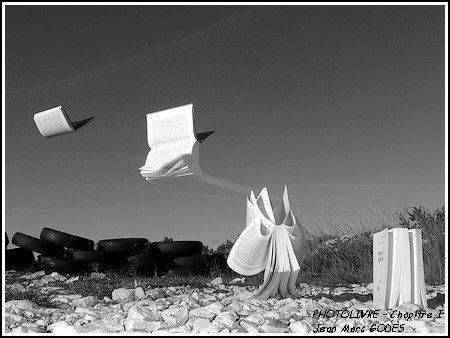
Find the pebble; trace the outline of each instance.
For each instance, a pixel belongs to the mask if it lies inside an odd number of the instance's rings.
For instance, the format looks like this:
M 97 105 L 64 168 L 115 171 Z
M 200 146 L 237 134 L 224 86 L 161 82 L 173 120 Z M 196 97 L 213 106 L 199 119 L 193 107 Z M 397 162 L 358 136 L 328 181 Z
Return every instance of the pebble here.
M 81 307 L 88 308 L 93 307 L 97 300 L 97 298 L 93 296 L 87 296 L 85 297 L 75 299 L 72 301 L 72 305 L 76 307 Z
M 308 333 L 311 331 L 311 327 L 306 323 L 302 321 L 293 321 L 289 326 L 290 331 L 293 333 Z
M 185 307 L 173 307 L 175 308 L 170 308 L 166 310 L 162 311 L 161 316 L 165 323 L 172 327 L 180 326 L 186 323 L 189 318 L 189 310 Z
M 70 284 L 75 282 L 79 280 L 79 276 L 77 276 L 66 280 L 64 283 L 66 284 Z
M 22 310 L 33 310 L 38 307 L 36 304 L 28 300 L 13 300 L 6 302 L 4 307 L 6 311 L 18 312 Z
M 354 309 L 365 310 L 373 308 L 373 301 L 366 298 L 358 298 L 358 294 L 371 294 L 374 285 L 353 285 L 345 287 L 317 287 L 303 283 L 298 287 L 303 296 L 299 299 L 277 297 L 262 301 L 253 297 L 258 288 L 253 286 L 232 285 L 242 283 L 244 279 L 231 281 L 226 287 L 220 277 L 210 281 L 210 287 L 202 288 L 195 288 L 191 286 L 178 286 L 145 289 L 136 281 L 131 289 L 121 288 L 114 290 L 110 296 L 99 299 L 93 296 L 83 296 L 75 294 L 64 294 L 68 292 L 56 282 L 73 283 L 80 277 L 69 278 L 54 272 L 48 275 L 38 272 L 24 275 L 21 281 L 6 286 L 7 290 L 27 291 L 37 289 L 43 294 L 48 293 L 51 302 L 55 302 L 55 307 L 45 308 L 25 299 L 5 302 L 4 320 L 6 332 L 16 334 L 52 332 L 54 334 L 75 334 L 114 333 L 140 331 L 164 335 L 176 333 L 223 334 L 247 333 L 254 334 L 266 333 L 277 334 L 283 333 L 308 334 L 318 325 L 342 327 L 346 324 L 350 327 L 362 326 L 367 327 L 377 323 L 392 324 L 397 322 L 390 318 L 390 309 L 385 316 L 380 316 L 375 320 L 359 319 L 311 318 L 314 310 L 333 309 Z M 436 319 L 443 305 L 433 309 L 423 309 L 434 317 L 428 318 L 397 321 L 405 327 L 404 333 L 445 333 L 445 316 Z M 414 304 L 406 303 L 393 310 L 413 312 L 422 308 Z M 434 292 L 445 293 L 445 286 L 427 286 L 427 298 Z M 350 292 L 353 296 L 337 303 L 332 296 Z M 103 274 L 93 273 L 90 278 L 99 279 L 107 278 Z M 319 299 L 310 297 L 319 295 Z
M 90 276 L 91 276 L 91 278 L 95 279 L 99 279 L 101 280 L 105 278 L 106 276 L 107 275 L 103 273 L 93 272 L 92 272 Z
M 113 301 L 122 302 L 127 302 L 134 301 L 135 299 L 135 290 L 133 289 L 120 288 L 118 289 L 113 290 L 112 295 L 112 299 Z

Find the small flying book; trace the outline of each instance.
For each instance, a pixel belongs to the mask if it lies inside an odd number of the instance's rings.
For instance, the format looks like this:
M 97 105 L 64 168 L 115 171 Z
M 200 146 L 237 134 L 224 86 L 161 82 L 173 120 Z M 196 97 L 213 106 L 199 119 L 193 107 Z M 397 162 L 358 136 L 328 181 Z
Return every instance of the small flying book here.
M 265 299 L 278 295 L 284 298 L 289 296 L 296 298 L 301 296 L 296 290 L 295 286 L 305 254 L 305 236 L 303 228 L 291 209 L 286 185 L 280 206 L 273 207 L 266 187 L 264 187 L 257 198 L 252 190 L 247 198 L 246 226 L 234 244 L 227 259 L 227 263 L 231 269 L 242 275 L 250 276 L 264 271 L 264 280 L 256 295 L 257 299 Z
M 373 300 L 374 308 L 383 309 L 387 309 L 407 303 L 412 303 L 423 307 L 427 307 L 422 248 L 422 237 L 420 229 L 395 228 L 387 230 L 387 228 L 373 235 Z
M 74 132 L 78 130 L 85 125 L 95 117 L 93 116 L 79 121 L 71 122 L 63 107 L 64 106 L 57 106 L 43 111 L 35 114 L 34 116 L 34 120 L 37 127 L 42 136 L 46 137 L 50 137 L 63 134 Z
M 195 175 L 200 177 L 201 173 L 198 160 L 199 144 L 203 142 L 209 136 L 214 133 L 214 131 L 195 133 L 194 116 L 193 104 L 189 104 L 157 112 L 147 114 L 147 139 L 150 150 L 145 161 L 145 165 L 139 168 L 141 175 L 149 181 L 173 177 L 179 177 Z

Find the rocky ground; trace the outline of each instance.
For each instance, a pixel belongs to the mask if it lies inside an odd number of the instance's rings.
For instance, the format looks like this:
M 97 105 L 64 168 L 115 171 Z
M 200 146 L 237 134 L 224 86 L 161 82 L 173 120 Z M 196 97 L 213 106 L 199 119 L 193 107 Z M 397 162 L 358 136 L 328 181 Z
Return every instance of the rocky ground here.
M 48 296 L 48 304 L 37 304 L 28 299 L 15 299 L 6 301 L 4 316 L 6 332 L 13 333 L 31 333 L 50 332 L 55 334 L 112 333 L 127 331 L 136 331 L 158 333 L 304 333 L 319 331 L 321 327 L 326 332 L 407 332 L 436 333 L 445 332 L 445 315 L 443 310 L 445 289 L 444 285 L 427 287 L 428 308 L 422 309 L 415 305 L 408 304 L 386 311 L 373 318 L 353 318 L 372 309 L 372 292 L 371 285 L 352 285 L 345 287 L 318 287 L 302 284 L 298 287 L 303 297 L 299 299 L 271 299 L 263 301 L 252 298 L 258 287 L 242 285 L 242 279 L 237 279 L 225 284 L 220 277 L 210 281 L 205 287 L 182 286 L 154 287 L 136 285 L 132 288 L 118 288 L 113 290 L 110 296 L 100 299 L 96 297 L 70 293 L 64 285 L 73 285 L 80 282 L 80 278 L 64 276 L 57 273 L 47 274 L 42 271 L 19 276 L 5 286 L 8 292 L 19 295 L 32 290 L 39 290 L 40 294 Z M 108 281 L 107 277 L 100 273 L 93 273 L 90 278 Z M 342 316 L 334 316 L 332 311 L 345 310 Z M 321 310 L 330 317 L 316 315 Z M 425 313 L 418 317 L 417 311 Z

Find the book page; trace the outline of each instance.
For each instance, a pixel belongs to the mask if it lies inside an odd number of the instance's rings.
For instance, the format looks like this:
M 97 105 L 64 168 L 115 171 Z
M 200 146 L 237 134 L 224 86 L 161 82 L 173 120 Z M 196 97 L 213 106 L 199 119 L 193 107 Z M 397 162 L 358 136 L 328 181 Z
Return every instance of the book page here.
M 411 265 L 410 244 L 409 233 L 407 228 L 402 228 L 400 233 L 399 240 L 399 248 L 401 255 L 402 262 L 401 267 L 400 290 L 399 300 L 399 304 L 410 303 L 412 299 L 411 294 L 412 289 L 411 288 L 412 278 L 411 269 Z
M 164 169 L 167 165 L 173 162 L 173 165 L 177 164 L 174 161 L 184 155 L 192 154 L 192 150 L 196 140 L 186 140 L 164 145 L 156 146 L 151 149 L 148 154 L 144 166 L 140 168 L 141 173 L 149 172 L 147 173 L 157 172 Z M 171 168 L 167 168 L 168 171 Z
M 47 137 L 67 133 L 75 131 L 74 130 L 62 106 L 58 106 L 35 114 L 34 119 L 36 125 L 42 136 Z
M 152 148 L 159 145 L 166 144 L 182 140 L 196 140 L 194 132 L 193 107 L 193 104 L 186 105 L 152 113 L 146 115 L 147 121 L 147 138 L 149 147 Z
M 411 272 L 412 270 L 411 286 L 412 290 L 411 295 L 412 299 L 412 303 L 422 306 L 427 307 L 426 291 L 424 273 L 423 259 L 422 244 L 422 237 L 420 229 L 409 229 L 411 252 L 410 250 L 411 260 Z
M 381 309 L 385 309 L 386 305 L 387 286 L 388 278 L 388 254 L 389 256 L 388 247 L 388 230 L 387 228 L 379 232 L 373 234 L 373 300 L 374 308 Z

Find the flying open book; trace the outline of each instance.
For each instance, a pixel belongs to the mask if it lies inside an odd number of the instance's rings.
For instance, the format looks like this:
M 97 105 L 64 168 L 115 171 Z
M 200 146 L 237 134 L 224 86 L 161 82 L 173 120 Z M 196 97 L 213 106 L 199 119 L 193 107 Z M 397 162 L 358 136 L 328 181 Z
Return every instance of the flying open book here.
M 420 229 L 395 228 L 388 230 L 387 228 L 373 235 L 373 282 L 374 286 L 373 297 L 374 308 L 389 309 L 395 306 L 405 303 L 412 303 L 422 306 L 427 307 L 427 301 L 426 297 L 422 248 L 422 238 Z
M 79 121 L 71 122 L 63 107 L 64 106 L 57 106 L 35 114 L 34 119 L 36 125 L 42 136 L 47 137 L 68 133 L 75 132 L 95 117 L 93 116 Z
M 263 188 L 257 198 L 252 190 L 247 198 L 246 227 L 238 238 L 229 254 L 227 261 L 230 268 L 241 275 L 254 275 L 264 270 L 264 280 L 256 295 L 257 298 L 266 299 L 277 294 L 285 298 L 289 294 L 294 297 L 299 297 L 295 285 L 305 253 L 305 235 L 300 223 L 293 213 L 290 206 L 287 187 L 285 187 L 280 207 L 273 208 L 267 189 Z

